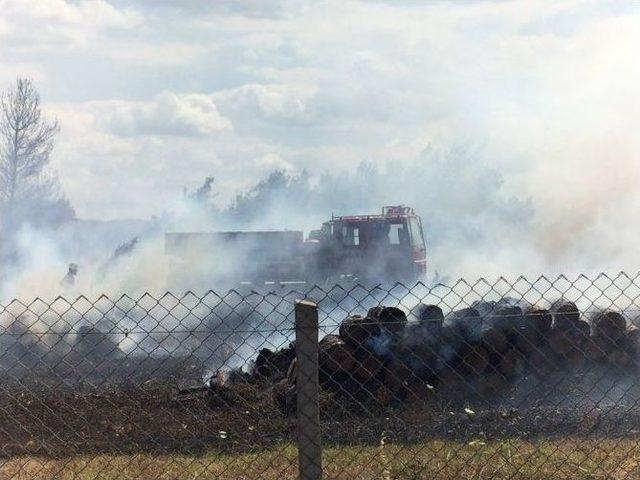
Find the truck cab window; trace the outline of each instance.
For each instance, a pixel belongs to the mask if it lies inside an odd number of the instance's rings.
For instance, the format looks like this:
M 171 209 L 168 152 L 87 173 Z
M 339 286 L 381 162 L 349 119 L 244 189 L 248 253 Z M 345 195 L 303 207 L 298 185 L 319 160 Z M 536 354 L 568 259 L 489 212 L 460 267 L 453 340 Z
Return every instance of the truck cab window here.
M 406 232 L 404 224 L 399 224 L 395 223 L 390 225 L 390 229 L 388 235 L 390 245 L 400 245 L 406 243 Z
M 342 241 L 343 245 L 348 246 L 360 246 L 360 241 L 359 228 L 350 226 L 342 226 Z
M 424 242 L 422 228 L 417 218 L 413 218 L 410 220 L 411 234 L 411 244 L 415 246 L 420 246 L 424 245 Z

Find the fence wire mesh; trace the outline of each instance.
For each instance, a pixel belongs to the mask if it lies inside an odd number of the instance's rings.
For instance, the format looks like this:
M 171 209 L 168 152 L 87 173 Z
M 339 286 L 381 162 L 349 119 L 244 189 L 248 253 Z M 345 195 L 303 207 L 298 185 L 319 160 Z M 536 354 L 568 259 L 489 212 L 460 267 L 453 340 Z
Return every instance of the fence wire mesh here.
M 270 292 L 230 291 L 224 294 L 153 295 L 23 301 L 14 300 L 0 307 L 0 478 L 297 478 L 301 437 L 310 432 L 297 414 L 308 406 L 301 395 L 319 405 L 324 478 L 637 478 L 640 474 L 640 382 L 637 375 L 640 356 L 639 309 L 640 275 L 593 276 L 460 282 L 450 285 L 337 286 L 296 291 L 282 287 Z M 296 350 L 295 301 L 304 298 L 316 302 L 319 342 L 311 359 L 319 371 L 317 379 L 302 376 Z M 318 397 L 308 387 L 313 380 L 319 384 Z

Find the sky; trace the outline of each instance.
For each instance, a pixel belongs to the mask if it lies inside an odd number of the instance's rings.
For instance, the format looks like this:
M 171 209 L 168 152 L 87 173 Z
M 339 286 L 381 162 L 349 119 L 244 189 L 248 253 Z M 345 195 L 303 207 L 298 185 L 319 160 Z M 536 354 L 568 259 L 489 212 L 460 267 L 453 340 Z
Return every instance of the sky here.
M 426 149 L 470 146 L 486 164 L 502 173 L 505 199 L 512 195 L 531 203 L 537 248 L 552 253 L 570 242 L 576 255 L 606 247 L 608 257 L 626 250 L 638 240 L 640 137 L 636 134 L 640 110 L 640 3 L 578 0 L 555 1 L 261 0 L 203 2 L 195 0 L 0 0 L 0 85 L 9 86 L 16 76 L 31 76 L 42 94 L 45 111 L 59 120 L 62 128 L 51 163 L 80 218 L 149 218 L 179 197 L 184 187 L 196 188 L 207 175 L 215 175 L 220 203 L 228 202 L 276 167 L 298 172 L 306 168 L 314 175 L 352 171 L 363 161 L 376 165 L 403 164 L 419 169 Z

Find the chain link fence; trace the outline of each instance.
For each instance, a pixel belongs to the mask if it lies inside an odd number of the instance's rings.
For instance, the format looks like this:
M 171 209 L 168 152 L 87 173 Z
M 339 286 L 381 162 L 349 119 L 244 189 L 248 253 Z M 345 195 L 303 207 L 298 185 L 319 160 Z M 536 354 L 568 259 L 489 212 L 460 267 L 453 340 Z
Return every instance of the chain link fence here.
M 459 281 L 452 285 L 340 286 L 299 290 L 275 287 L 273 292 L 239 291 L 137 296 L 15 301 L 0 306 L 0 478 L 190 478 L 253 479 L 309 478 L 637 478 L 640 474 L 640 402 L 638 310 L 640 277 L 623 274 L 594 277 Z

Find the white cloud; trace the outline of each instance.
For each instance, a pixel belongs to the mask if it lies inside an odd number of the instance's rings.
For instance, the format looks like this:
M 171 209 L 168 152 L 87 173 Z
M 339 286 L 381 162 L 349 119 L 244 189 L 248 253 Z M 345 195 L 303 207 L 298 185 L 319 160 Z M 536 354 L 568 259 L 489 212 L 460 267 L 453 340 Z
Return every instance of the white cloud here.
M 234 111 L 243 111 L 252 115 L 257 115 L 266 120 L 303 120 L 309 117 L 310 113 L 308 109 L 307 102 L 313 93 L 313 89 L 298 85 L 286 84 L 282 85 L 270 84 L 248 84 L 235 89 L 218 92 L 212 96 L 222 106 Z
M 81 0 L 74 2 L 63 0 L 0 0 L 0 13 L 4 19 L 5 28 L 0 30 L 0 34 L 5 48 L 20 51 L 44 51 L 82 47 L 86 46 L 89 41 L 94 40 L 105 31 L 131 28 L 138 25 L 141 20 L 140 15 L 129 9 L 117 9 L 105 0 Z
M 274 170 L 284 170 L 289 171 L 294 170 L 293 166 L 279 155 L 275 153 L 268 153 L 254 160 L 254 166 L 260 171 L 266 174 Z
M 98 126 L 114 134 L 124 136 L 147 135 L 195 136 L 202 135 L 208 135 L 225 130 L 231 129 L 231 122 L 220 114 L 213 100 L 210 96 L 202 94 L 178 94 L 170 92 L 162 92 L 151 101 L 102 101 L 88 105 L 95 113 Z
M 113 118 L 122 112 L 113 113 L 121 108 L 125 118 L 130 118 L 130 109 L 141 108 L 145 113 L 153 102 L 94 101 L 90 102 L 47 105 L 47 113 L 59 119 L 62 129 L 53 154 L 52 165 L 59 173 L 66 192 L 81 218 L 146 218 L 171 208 L 180 196 L 184 187 L 196 188 L 205 176 L 216 175 L 216 186 L 222 189 L 219 199 L 223 202 L 229 202 L 239 190 L 251 184 L 252 180 L 238 181 L 247 171 L 252 171 L 254 161 L 273 151 L 273 147 L 259 142 L 245 139 L 241 142 L 233 136 L 233 130 L 220 131 L 215 134 L 191 135 L 166 135 L 164 126 L 156 133 L 115 132 L 104 123 L 106 118 Z
M 10 30 L 10 28 L 7 20 L 0 17 L 0 38 L 5 37 L 9 34 Z
M 21 77 L 28 77 L 41 85 L 46 82 L 47 78 L 41 66 L 36 63 L 13 63 L 3 67 L 0 71 L 0 90 L 15 84 L 16 78 Z
M 635 205 L 640 199 L 637 183 L 640 146 L 634 131 L 640 109 L 640 70 L 638 62 L 640 8 L 582 0 L 525 2 L 390 1 L 367 2 L 350 0 L 219 3 L 214 9 L 195 1 L 162 0 L 160 9 L 145 2 L 114 1 L 0 0 L 0 58 L 5 78 L 27 69 L 46 81 L 43 99 L 67 103 L 70 113 L 61 117 L 63 135 L 55 152 L 61 175 L 78 210 L 85 215 L 130 215 L 132 203 L 141 216 L 156 212 L 164 197 L 153 189 L 159 183 L 167 190 L 197 183 L 197 176 L 214 173 L 224 190 L 221 197 L 232 198 L 235 189 L 252 184 L 269 167 L 318 171 L 350 168 L 363 160 L 375 163 L 413 159 L 430 143 L 446 147 L 460 143 L 478 146 L 505 177 L 505 190 L 531 199 L 536 213 L 529 237 L 548 258 L 567 255 L 610 235 L 607 229 L 614 225 L 626 245 L 639 224 L 616 221 L 619 204 Z M 98 196 L 91 182 L 107 185 Z
M 105 49 L 105 55 L 111 59 L 120 62 L 126 62 L 134 64 L 150 64 L 160 67 L 170 66 L 184 67 L 199 59 L 206 54 L 208 49 L 204 46 L 177 42 L 165 43 L 157 43 L 137 42 L 131 41 L 124 44 L 114 44 Z
M 132 1 L 137 4 L 142 8 L 167 8 L 171 10 L 201 16 L 223 15 L 240 16 L 251 18 L 261 18 L 274 19 L 283 15 L 291 8 L 300 2 L 296 0 L 245 0 L 240 2 L 236 0 L 217 0 L 214 2 L 208 2 L 205 7 L 201 0 L 155 0 L 152 4 L 145 0 L 126 0 L 130 4 Z M 120 2 L 125 2 L 125 0 L 117 0 Z

